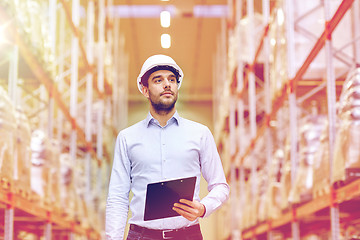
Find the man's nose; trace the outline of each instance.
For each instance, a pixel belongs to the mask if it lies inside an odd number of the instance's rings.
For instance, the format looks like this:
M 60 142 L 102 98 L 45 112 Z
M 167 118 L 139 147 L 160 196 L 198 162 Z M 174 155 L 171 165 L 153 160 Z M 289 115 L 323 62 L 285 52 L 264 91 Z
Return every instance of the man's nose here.
M 165 78 L 164 81 L 164 88 L 170 87 L 170 83 L 169 79 Z

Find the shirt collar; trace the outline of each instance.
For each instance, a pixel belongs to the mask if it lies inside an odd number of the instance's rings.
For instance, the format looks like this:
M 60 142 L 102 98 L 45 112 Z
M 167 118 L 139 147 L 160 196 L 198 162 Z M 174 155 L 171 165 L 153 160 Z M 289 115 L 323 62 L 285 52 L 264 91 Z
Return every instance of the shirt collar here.
M 171 121 L 175 121 L 177 124 L 178 126 L 180 123 L 180 117 L 177 111 L 176 111 L 172 117 L 168 120 L 168 124 L 172 123 L 171 122 Z M 148 127 L 150 123 L 154 122 L 155 120 L 157 123 L 157 120 L 152 116 L 150 112 L 149 112 L 146 119 L 145 120 L 146 126 Z

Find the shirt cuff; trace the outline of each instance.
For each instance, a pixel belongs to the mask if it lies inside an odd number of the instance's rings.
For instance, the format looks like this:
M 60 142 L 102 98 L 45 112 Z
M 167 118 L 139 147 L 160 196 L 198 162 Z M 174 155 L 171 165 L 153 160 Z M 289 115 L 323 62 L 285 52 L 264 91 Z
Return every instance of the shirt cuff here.
M 200 218 L 204 218 L 204 217 L 206 213 L 206 206 L 205 205 L 201 203 L 204 207 L 204 212 L 202 216 L 200 216 Z
M 200 203 L 204 205 L 205 209 L 204 215 L 202 216 L 201 217 L 201 218 L 205 218 L 209 216 L 211 213 L 211 203 L 204 198 Z

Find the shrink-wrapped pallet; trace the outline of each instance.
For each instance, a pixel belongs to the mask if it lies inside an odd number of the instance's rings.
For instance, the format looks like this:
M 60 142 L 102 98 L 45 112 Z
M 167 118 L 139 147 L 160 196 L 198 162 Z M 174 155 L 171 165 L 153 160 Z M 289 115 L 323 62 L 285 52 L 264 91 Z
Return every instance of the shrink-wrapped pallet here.
M 49 139 L 46 135 L 42 130 L 37 129 L 33 131 L 31 138 L 31 188 L 34 193 L 36 193 L 43 203 L 47 205 L 51 204 L 53 207 L 60 208 L 60 201 L 59 179 L 60 179 L 59 172 L 60 165 L 59 160 L 60 151 L 58 143 L 53 139 Z
M 317 234 L 313 233 L 309 233 L 311 234 L 305 236 L 302 238 L 300 239 L 307 240 L 321 240 L 330 239 L 331 237 L 330 233 L 327 231 L 318 231 L 318 233 Z
M 282 149 L 277 149 L 274 154 L 273 157 L 271 165 L 269 171 L 270 178 L 269 181 L 269 186 L 266 193 L 266 208 L 268 216 L 271 219 L 277 219 L 281 214 L 281 196 L 280 187 L 281 187 L 280 183 L 281 165 L 283 162 L 284 157 L 284 153 Z
M 69 154 L 67 153 L 64 153 L 60 154 L 60 186 L 59 184 L 60 192 L 60 204 L 63 210 L 64 210 L 64 214 L 70 217 L 74 217 L 75 215 L 75 199 L 74 180 L 73 182 L 74 176 L 74 168 L 73 163 Z
M 101 223 L 101 219 L 98 218 L 97 212 L 94 207 L 93 204 L 89 204 L 88 202 L 87 207 L 87 214 L 89 227 L 96 230 L 101 230 L 100 227 Z
M 28 231 L 21 230 L 19 231 L 15 235 L 16 238 L 14 239 L 21 240 L 36 240 L 37 238 L 36 234 L 27 232 Z
M 50 162 L 49 183 L 50 187 L 49 192 L 49 200 L 53 206 L 57 208 L 61 208 L 60 199 L 60 171 L 59 173 L 60 165 L 60 146 L 57 140 L 51 138 L 50 143 L 50 155 L 51 153 Z
M 14 183 L 15 191 L 20 194 L 24 197 L 30 197 L 31 187 L 30 183 L 31 181 L 30 171 L 31 167 L 31 146 L 30 148 L 31 140 L 31 133 L 30 124 L 28 119 L 25 113 L 18 107 L 16 111 L 16 121 L 17 125 L 16 134 L 15 144 L 14 161 Z
M 336 138 L 334 154 L 333 168 L 333 180 L 334 184 L 350 181 L 360 177 L 360 68 L 357 68 L 349 73 L 345 81 L 340 98 L 340 106 L 339 113 L 340 123 Z
M 257 219 L 260 223 L 264 221 L 268 218 L 268 214 L 266 200 L 266 190 L 268 189 L 269 185 L 269 180 L 268 169 L 260 169 L 257 173 L 257 185 L 258 193 L 257 193 L 255 201 L 256 205 L 255 209 L 257 212 Z
M 325 121 L 325 125 L 320 137 L 320 144 L 314 157 L 313 172 L 313 199 L 330 193 L 330 175 L 329 152 L 329 136 L 328 123 L 329 122 Z
M 258 218 L 258 210 L 256 209 L 258 205 L 258 195 L 256 195 L 256 189 L 253 188 L 253 184 L 256 184 L 256 178 L 255 181 L 252 175 L 250 174 L 247 181 L 245 183 L 245 199 L 244 204 L 245 208 L 243 211 L 243 219 L 244 227 L 248 228 L 249 227 L 256 225 Z M 245 170 L 249 173 L 251 171 Z M 255 188 L 257 187 L 256 185 Z
M 45 200 L 45 196 L 49 196 L 50 184 L 48 184 L 50 180 L 51 156 L 52 158 L 51 147 L 49 141 L 45 134 L 42 130 L 37 129 L 32 133 L 31 142 L 31 152 L 32 150 L 31 159 L 31 187 L 32 191 L 36 193 L 41 199 Z
M 290 141 L 289 137 L 287 137 L 285 142 L 284 151 L 284 161 L 281 169 L 280 188 L 281 199 L 281 203 L 280 205 L 282 210 L 284 210 L 288 209 L 289 205 L 289 194 L 291 190 L 291 169 L 290 148 Z
M 270 62 L 270 70 L 269 74 L 270 80 L 270 95 L 272 100 L 278 98 L 281 93 L 281 90 L 288 81 L 287 72 L 287 64 L 288 66 L 287 57 L 287 48 L 285 39 L 286 33 L 286 24 L 279 24 L 279 22 L 283 21 L 284 13 L 283 6 L 281 6 L 281 3 L 277 3 L 274 7 L 274 14 L 270 20 L 272 22 L 269 26 L 269 37 L 273 44 L 270 45 L 270 54 L 269 58 Z
M 79 220 L 81 222 L 82 226 L 86 228 L 90 226 L 89 218 L 88 209 L 86 202 L 86 198 L 88 193 L 87 192 L 87 180 L 85 171 L 84 166 L 85 159 L 77 159 L 77 163 L 75 169 L 74 168 L 75 176 L 74 182 L 75 198 L 75 219 Z
M 40 1 L 31 1 L 11 1 L 10 8 L 12 13 L 8 13 L 15 15 L 19 26 L 18 31 L 21 36 L 23 40 L 32 52 L 37 58 L 37 60 L 41 63 L 43 68 L 50 74 L 54 74 L 52 67 L 54 63 L 54 53 L 51 49 L 51 35 L 49 31 L 50 27 L 49 25 L 50 21 L 48 19 L 48 7 L 46 2 Z
M 247 228 L 251 226 L 252 226 L 253 220 L 252 222 L 252 218 L 254 215 L 252 211 L 252 203 L 251 188 L 250 181 L 246 181 L 245 184 L 245 192 L 243 193 L 245 197 L 244 198 L 244 206 L 242 218 L 243 228 Z
M 273 156 L 269 171 L 270 171 L 269 187 L 268 192 L 269 196 L 268 200 L 267 200 L 269 204 L 268 209 L 270 217 L 276 218 L 280 212 L 288 208 L 289 204 L 288 198 L 291 186 L 291 174 L 290 145 L 290 122 L 289 103 L 285 101 L 282 108 L 279 109 L 276 114 L 276 118 L 271 122 L 271 130 L 273 138 L 272 144 L 273 146 Z
M 317 115 L 307 115 L 303 120 L 301 124 L 300 130 L 299 157 L 299 162 L 297 168 L 295 181 L 291 189 L 289 196 L 289 202 L 294 203 L 298 203 L 305 202 L 311 200 L 313 195 L 312 191 L 313 183 L 313 166 L 315 155 L 318 150 L 320 146 L 320 137 L 323 130 L 325 126 L 325 116 Z
M 344 239 L 349 239 L 353 240 L 360 239 L 360 224 L 355 222 L 353 224 L 349 224 L 345 225 L 343 231 L 341 232 L 343 236 L 341 236 L 343 240 Z
M 5 90 L 0 87 L 0 148 L 0 177 L 1 187 L 8 188 L 12 187 L 13 175 L 13 167 L 15 136 L 16 126 L 15 109 Z
M 360 177 L 360 107 L 351 112 L 348 112 L 346 119 L 342 119 L 342 123 L 338 132 L 337 137 L 335 148 L 335 154 L 333 166 L 333 180 L 335 184 L 352 180 Z
M 105 219 L 105 215 L 107 198 L 107 185 L 108 185 L 106 177 L 101 177 L 100 180 L 102 184 L 101 185 L 99 203 L 96 207 L 97 212 L 98 211 L 100 218 L 101 219 Z M 101 164 L 101 176 L 108 176 L 108 169 L 107 164 Z M 105 223 L 104 221 L 100 221 L 101 226 L 101 230 L 105 228 Z
M 255 145 L 253 150 L 251 154 L 247 157 L 245 159 L 243 163 L 243 167 L 247 169 L 251 169 L 250 174 L 249 182 L 253 182 L 254 186 L 252 189 L 250 203 L 253 209 L 254 219 L 250 219 L 252 223 L 265 220 L 267 216 L 266 209 L 266 198 L 265 193 L 268 186 L 268 176 L 266 166 L 266 154 L 264 154 L 266 147 L 264 138 L 260 138 Z M 254 170 L 254 176 L 252 173 Z

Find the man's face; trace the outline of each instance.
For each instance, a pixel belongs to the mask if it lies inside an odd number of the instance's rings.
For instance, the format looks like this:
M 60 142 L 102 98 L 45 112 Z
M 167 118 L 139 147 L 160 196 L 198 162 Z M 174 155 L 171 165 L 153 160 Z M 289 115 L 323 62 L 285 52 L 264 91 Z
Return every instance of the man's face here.
M 150 101 L 155 110 L 160 111 L 169 111 L 173 109 L 177 100 L 178 94 L 178 84 L 174 73 L 168 70 L 160 70 L 153 73 L 149 76 L 148 83 L 148 87 L 143 87 L 143 93 Z

